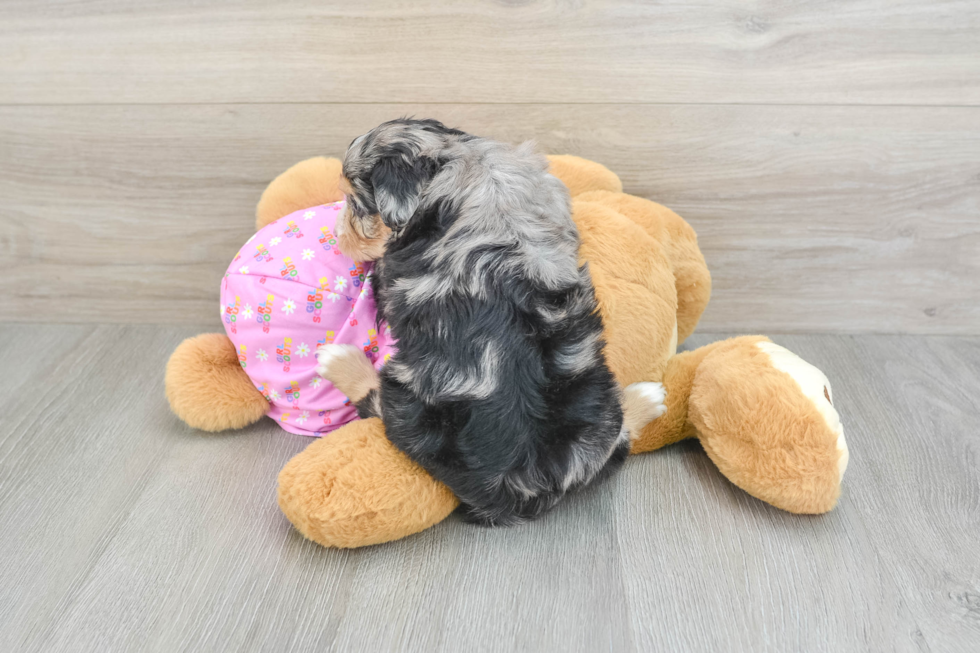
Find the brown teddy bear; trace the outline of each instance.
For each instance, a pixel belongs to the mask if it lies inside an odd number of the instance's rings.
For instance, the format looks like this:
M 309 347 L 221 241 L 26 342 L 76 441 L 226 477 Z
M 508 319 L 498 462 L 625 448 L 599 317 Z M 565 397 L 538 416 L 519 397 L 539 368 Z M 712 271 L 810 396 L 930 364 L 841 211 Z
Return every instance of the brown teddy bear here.
M 608 365 L 622 386 L 641 381 L 661 381 L 666 388 L 667 413 L 648 425 L 633 445 L 632 453 L 648 452 L 687 438 L 698 438 L 709 457 L 732 482 L 754 496 L 777 507 L 796 513 L 824 513 L 835 506 L 848 456 L 829 381 L 820 370 L 762 336 L 737 337 L 678 354 L 677 347 L 693 331 L 709 299 L 711 281 L 693 229 L 673 211 L 647 200 L 624 194 L 619 177 L 601 165 L 574 156 L 552 156 L 550 171 L 567 185 L 573 198 L 573 216 L 581 235 L 580 259 L 589 263 L 604 324 Z M 394 540 L 424 530 L 448 516 L 459 504 L 454 494 L 387 441 L 380 419 L 353 422 L 313 442 L 285 466 L 279 477 L 279 505 L 291 522 L 307 537 L 325 546 L 356 547 Z M 176 349 L 167 366 L 166 389 L 172 410 L 189 425 L 211 431 L 240 428 L 265 416 L 269 404 L 241 368 L 234 346 L 225 334 L 207 334 L 186 340 Z M 341 200 L 339 160 L 316 157 L 293 166 L 270 184 L 257 206 L 257 229 L 295 211 Z

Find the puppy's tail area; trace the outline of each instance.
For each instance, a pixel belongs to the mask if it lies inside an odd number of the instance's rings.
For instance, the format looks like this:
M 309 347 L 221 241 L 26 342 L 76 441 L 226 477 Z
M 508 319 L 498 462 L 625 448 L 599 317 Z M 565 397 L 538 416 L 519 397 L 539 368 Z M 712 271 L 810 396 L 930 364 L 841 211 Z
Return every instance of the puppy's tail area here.
M 668 410 L 665 404 L 666 392 L 662 384 L 658 382 L 638 382 L 625 387 L 622 407 L 624 415 L 623 429 L 628 431 L 631 442 L 636 439 L 647 424 L 665 414 Z

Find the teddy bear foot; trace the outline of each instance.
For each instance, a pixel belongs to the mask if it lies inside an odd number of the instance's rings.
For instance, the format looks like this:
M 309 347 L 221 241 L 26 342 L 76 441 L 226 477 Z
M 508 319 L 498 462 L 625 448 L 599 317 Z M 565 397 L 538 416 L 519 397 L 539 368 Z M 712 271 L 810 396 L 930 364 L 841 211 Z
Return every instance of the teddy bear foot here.
M 689 416 L 708 455 L 728 479 L 753 496 L 789 512 L 811 514 L 826 513 L 835 506 L 848 456 L 839 416 L 832 402 L 830 383 L 821 371 L 789 351 L 762 337 L 740 337 L 716 344 L 697 368 L 689 402 Z
M 165 379 L 166 396 L 173 412 L 191 427 L 212 432 L 242 428 L 261 419 L 269 409 L 269 403 L 252 384 L 241 365 L 233 343 L 225 334 L 211 333 L 188 338 L 179 345 L 168 361 Z
M 458 500 L 448 487 L 437 481 L 386 439 L 382 422 L 377 417 L 352 422 L 314 442 L 288 462 L 279 475 L 278 499 L 281 510 L 305 537 L 326 547 L 352 548 L 396 540 L 421 531 L 445 519 L 458 505 Z

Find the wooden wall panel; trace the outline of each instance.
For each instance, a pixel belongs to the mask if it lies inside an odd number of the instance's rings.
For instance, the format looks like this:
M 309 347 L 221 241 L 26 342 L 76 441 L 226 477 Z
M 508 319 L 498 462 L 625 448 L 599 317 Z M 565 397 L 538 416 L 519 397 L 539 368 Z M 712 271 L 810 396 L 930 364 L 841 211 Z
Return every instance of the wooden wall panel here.
M 529 0 L 313 1 L 87 0 L 1 0 L 0 5 L 0 103 L 426 102 L 455 103 L 533 102 L 871 104 L 979 105 L 980 97 L 980 6 L 975 0 L 840 0 L 797 2 L 726 0 L 714 2 L 623 0 Z
M 228 105 L 0 106 L 0 253 L 8 263 L 0 321 L 213 323 L 217 328 L 217 286 L 227 263 L 250 234 L 254 204 L 265 185 L 282 170 L 306 156 L 340 153 L 353 136 L 388 118 L 406 114 L 432 116 L 465 129 L 509 141 L 535 138 L 545 151 L 574 153 L 601 161 L 620 174 L 628 191 L 668 204 L 694 225 L 714 276 L 715 294 L 700 327 L 704 331 L 977 333 L 980 329 L 980 108 L 691 105 L 479 105 L 234 104 Z

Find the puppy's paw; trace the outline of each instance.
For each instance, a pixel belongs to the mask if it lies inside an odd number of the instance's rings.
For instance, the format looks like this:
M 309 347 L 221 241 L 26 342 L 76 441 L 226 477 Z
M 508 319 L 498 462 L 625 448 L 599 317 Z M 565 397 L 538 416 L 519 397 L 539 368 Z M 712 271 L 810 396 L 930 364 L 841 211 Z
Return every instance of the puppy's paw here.
M 378 374 L 365 354 L 359 347 L 353 345 L 328 344 L 319 346 L 316 352 L 317 362 L 316 373 L 327 380 L 354 402 L 359 401 L 379 385 Z
M 631 439 L 639 437 L 640 431 L 650 422 L 662 416 L 667 412 L 666 399 L 666 392 L 662 384 L 658 382 L 639 382 L 627 386 L 624 391 L 623 409 L 624 413 L 624 424 L 629 431 Z

